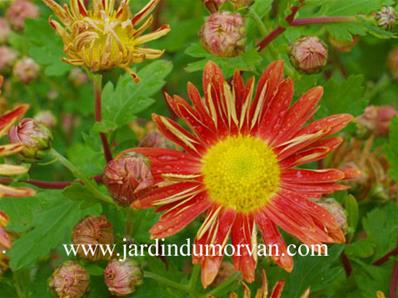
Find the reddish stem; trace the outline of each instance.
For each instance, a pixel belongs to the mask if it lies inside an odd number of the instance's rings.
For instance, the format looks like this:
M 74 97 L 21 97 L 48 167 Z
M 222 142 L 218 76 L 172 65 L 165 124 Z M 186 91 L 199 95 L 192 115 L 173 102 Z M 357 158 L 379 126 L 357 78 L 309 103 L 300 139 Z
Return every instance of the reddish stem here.
M 385 255 L 374 262 L 373 261 L 373 265 L 379 266 L 383 264 L 388 261 L 388 260 L 391 256 L 395 256 L 398 255 L 398 245 L 397 247 Z
M 98 79 L 94 77 L 95 108 L 95 118 L 96 122 L 100 122 L 102 119 L 102 84 L 101 75 L 99 75 Z M 105 134 L 106 133 L 100 133 L 101 142 L 102 142 L 105 160 L 108 162 L 112 160 L 113 159 L 109 143 Z
M 315 24 L 341 23 L 350 22 L 356 21 L 354 17 L 346 16 L 345 16 L 324 16 L 324 17 L 304 18 L 292 20 L 290 23 L 291 26 L 299 26 Z
M 391 278 L 390 287 L 390 298 L 396 298 L 397 296 L 398 275 L 398 261 L 395 261 L 394 264 Z
M 343 252 L 341 256 L 341 258 L 345 272 L 348 277 L 351 276 L 352 272 L 352 267 L 351 262 L 345 253 Z
M 79 180 L 71 181 L 46 181 L 34 179 L 23 179 L 25 180 L 20 180 L 20 182 L 27 183 L 38 187 L 44 189 L 63 189 L 71 185 L 75 182 L 79 182 Z M 6 184 L 10 184 L 13 180 L 9 178 L 0 178 L 0 183 Z M 102 175 L 98 175 L 91 178 L 97 182 L 98 183 L 102 183 Z

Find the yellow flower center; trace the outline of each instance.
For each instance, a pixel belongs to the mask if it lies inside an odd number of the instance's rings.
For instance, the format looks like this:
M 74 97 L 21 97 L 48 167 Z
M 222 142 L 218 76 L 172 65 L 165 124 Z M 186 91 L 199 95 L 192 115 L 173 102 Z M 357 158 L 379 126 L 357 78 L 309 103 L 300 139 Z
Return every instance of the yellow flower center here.
M 202 159 L 202 173 L 204 176 L 204 182 L 210 197 L 214 202 L 219 204 L 224 207 L 231 208 L 239 212 L 248 213 L 257 209 L 265 205 L 278 190 L 280 185 L 280 169 L 276 155 L 270 147 L 263 140 L 249 136 L 238 136 L 236 137 L 228 137 L 211 147 Z

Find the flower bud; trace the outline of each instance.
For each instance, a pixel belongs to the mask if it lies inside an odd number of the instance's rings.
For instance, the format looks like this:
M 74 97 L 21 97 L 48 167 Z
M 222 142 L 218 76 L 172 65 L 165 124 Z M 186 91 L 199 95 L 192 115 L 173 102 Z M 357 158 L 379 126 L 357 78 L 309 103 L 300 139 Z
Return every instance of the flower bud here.
M 49 110 L 43 110 L 45 111 L 41 111 L 34 116 L 34 119 L 39 122 L 44 124 L 45 125 L 49 128 L 52 128 L 56 126 L 57 122 L 57 120 L 53 113 Z
M 239 13 L 222 12 L 218 13 L 215 13 L 208 17 L 201 29 L 200 33 L 200 37 L 203 47 L 212 54 L 222 57 L 230 57 L 237 56 L 244 51 L 245 43 L 245 22 L 243 17 Z
M 143 274 L 141 269 L 137 262 L 133 261 L 135 260 L 128 259 L 122 262 L 114 259 L 110 261 L 104 271 L 104 279 L 109 291 L 112 295 L 119 296 L 125 296 L 130 294 L 134 292 L 137 286 L 141 285 L 143 281 Z
M 331 36 L 329 36 L 329 41 L 332 46 L 337 50 L 344 53 L 349 52 L 353 49 L 358 42 L 359 41 L 359 37 L 357 36 L 355 36 L 351 39 L 353 40 L 346 41 L 348 40 L 340 40 L 335 38 Z
M 204 0 L 204 3 L 208 10 L 212 13 L 213 13 L 217 12 L 222 5 L 227 1 L 225 0 Z
M 67 261 L 55 270 L 50 279 L 49 284 L 50 287 L 59 298 L 78 298 L 83 297 L 86 293 L 88 289 L 89 285 L 89 276 L 87 272 L 83 267 L 76 263 L 72 261 Z
M 315 201 L 318 205 L 327 210 L 334 218 L 337 224 L 342 230 L 345 233 L 347 233 L 348 226 L 347 223 L 347 216 L 343 207 L 336 201 L 333 199 L 329 198 L 323 200 Z
M 86 73 L 79 68 L 77 66 L 70 71 L 68 78 L 76 88 L 88 82 L 88 77 Z
M 388 134 L 389 129 L 392 119 L 398 115 L 398 111 L 392 106 L 385 105 L 383 106 L 368 106 L 365 110 L 364 114 L 363 114 L 356 119 L 358 123 L 374 133 L 377 136 L 384 136 Z
M 34 4 L 27 0 L 17 0 L 12 2 L 12 3 L 9 7 L 6 12 L 6 17 L 9 22 L 14 29 L 19 30 L 23 30 L 24 26 L 25 19 L 30 18 L 37 18 L 39 15 L 39 11 L 38 7 Z
M 388 56 L 387 61 L 387 65 L 393 78 L 396 80 L 398 80 L 398 48 L 394 48 L 396 49 L 391 50 Z
M 118 204 L 122 206 L 127 206 L 131 204 L 140 193 L 149 189 L 155 183 L 149 167 L 141 155 L 130 153 L 123 153 L 109 162 L 106 167 L 104 172 L 103 181 L 111 195 Z
M 17 58 L 17 54 L 12 48 L 5 46 L 0 46 L 0 73 L 4 73 L 9 72 L 12 68 Z
M 11 33 L 11 30 L 9 25 L 6 19 L 4 18 L 0 18 L 0 44 L 3 44 L 7 42 L 9 34 Z
M 299 39 L 290 47 L 290 59 L 292 63 L 297 70 L 307 74 L 319 72 L 327 63 L 328 55 L 328 51 L 327 47 L 318 37 L 312 36 L 307 36 Z
M 26 57 L 18 61 L 17 62 L 14 66 L 13 73 L 16 78 L 20 81 L 25 84 L 29 84 L 30 82 L 38 77 L 40 67 L 32 58 Z
M 31 118 L 25 118 L 18 123 L 18 125 L 12 127 L 9 131 L 9 136 L 10 142 L 14 144 L 19 143 L 24 144 L 24 148 L 19 154 L 24 158 L 29 161 L 35 161 L 39 160 L 44 157 L 47 150 L 50 149 L 52 140 L 52 135 L 49 129 L 43 124 Z
M 394 8 L 390 6 L 385 6 L 378 12 L 377 13 L 375 18 L 378 26 L 383 28 L 386 29 L 391 29 L 396 23 L 397 17 L 397 13 L 396 13 Z
M 91 216 L 84 219 L 78 224 L 74 228 L 72 236 L 72 242 L 76 245 L 91 245 L 93 249 L 99 245 L 113 244 L 114 239 L 113 236 L 112 225 L 105 216 Z M 83 249 L 79 248 L 78 255 L 83 258 L 92 261 L 96 261 L 104 259 L 108 259 L 112 256 L 108 254 L 104 255 L 100 249 L 96 249 L 94 254 L 85 254 Z

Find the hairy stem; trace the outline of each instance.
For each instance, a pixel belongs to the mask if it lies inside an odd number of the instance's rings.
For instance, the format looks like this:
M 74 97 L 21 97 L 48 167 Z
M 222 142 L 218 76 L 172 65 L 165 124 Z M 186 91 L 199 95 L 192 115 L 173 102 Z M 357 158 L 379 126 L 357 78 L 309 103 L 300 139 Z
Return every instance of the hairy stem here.
M 98 75 L 94 75 L 93 80 L 94 95 L 95 101 L 95 121 L 97 122 L 101 122 L 102 118 L 102 75 L 100 74 L 96 74 Z M 104 156 L 106 161 L 108 162 L 113 159 L 112 158 L 112 154 L 108 140 L 105 133 L 100 133 L 100 136 L 103 148 Z

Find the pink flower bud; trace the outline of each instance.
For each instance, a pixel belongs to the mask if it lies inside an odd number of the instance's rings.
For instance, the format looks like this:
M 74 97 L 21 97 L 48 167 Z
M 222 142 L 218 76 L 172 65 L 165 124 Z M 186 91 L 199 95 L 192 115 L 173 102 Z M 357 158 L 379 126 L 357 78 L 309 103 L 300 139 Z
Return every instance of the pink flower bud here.
M 36 18 L 39 16 L 39 12 L 38 7 L 34 4 L 27 0 L 17 0 L 12 2 L 12 3 L 9 7 L 6 12 L 6 17 L 13 28 L 17 30 L 22 30 L 24 27 L 24 23 L 26 18 Z
M 398 80 L 398 48 L 394 48 L 396 49 L 391 50 L 388 56 L 387 61 L 387 65 L 393 78 L 396 80 Z
M 34 116 L 34 119 L 39 122 L 44 124 L 45 125 L 49 128 L 52 128 L 56 126 L 57 122 L 57 120 L 53 113 L 49 110 L 43 110 L 45 111 L 41 111 Z
M 322 200 L 318 201 L 315 201 L 318 205 L 327 210 L 334 218 L 338 226 L 342 229 L 344 233 L 346 233 L 348 228 L 347 221 L 347 216 L 343 207 L 336 201 L 333 199 L 329 198 L 327 199 Z
M 204 3 L 208 10 L 212 13 L 213 13 L 217 12 L 224 2 L 226 2 L 226 0 L 204 0 Z
M 112 225 L 105 216 L 91 216 L 84 219 L 78 224 L 74 228 L 72 236 L 72 242 L 76 245 L 90 245 L 94 249 L 96 246 L 95 254 L 85 254 L 84 250 L 80 247 L 78 250 L 78 255 L 83 258 L 92 261 L 96 261 L 104 259 L 109 259 L 112 255 L 103 254 L 98 245 L 113 244 L 114 240 L 113 234 Z
M 371 131 L 378 136 L 384 136 L 388 134 L 389 129 L 392 119 L 398 115 L 397 110 L 391 106 L 385 105 L 383 106 L 368 106 L 365 110 L 364 114 L 363 114 L 357 118 L 358 124 L 362 125 Z
M 204 48 L 211 53 L 217 56 L 224 57 L 230 57 L 237 56 L 243 52 L 245 45 L 245 22 L 242 16 L 239 13 L 221 12 L 219 13 L 215 13 L 208 17 L 201 29 L 200 34 L 201 41 Z
M 12 48 L 5 46 L 0 46 L 0 73 L 5 73 L 11 70 L 17 58 L 17 54 Z
M 146 134 L 139 144 L 140 147 L 151 147 L 162 148 L 166 148 L 168 147 L 167 140 L 162 134 L 157 131 L 150 131 L 150 132 Z
M 83 267 L 76 263 L 72 261 L 67 261 L 54 271 L 50 279 L 49 286 L 59 298 L 79 298 L 83 297 L 86 293 L 88 289 L 89 285 L 89 276 L 87 272 Z
M 25 84 L 28 84 L 33 80 L 37 78 L 40 70 L 39 66 L 32 58 L 26 57 L 18 61 L 17 62 L 14 67 L 13 72 L 14 76 L 20 81 Z
M 312 36 L 308 36 L 298 39 L 290 48 L 290 59 L 295 68 L 299 71 L 306 73 L 314 73 L 320 71 L 327 63 L 328 55 L 328 51 L 326 46 L 318 37 Z
M 111 260 L 108 264 L 104 271 L 104 279 L 109 291 L 112 295 L 119 296 L 125 296 L 130 294 L 134 292 L 137 286 L 141 285 L 143 281 L 143 274 L 141 269 L 137 262 L 133 260 L 129 259 L 123 262 L 116 260 Z
M 109 192 L 117 203 L 122 206 L 128 206 L 135 200 L 138 194 L 149 189 L 155 183 L 149 167 L 141 155 L 130 153 L 123 153 L 108 163 L 105 169 L 103 179 L 104 184 L 107 186 Z
M 0 18 L 0 44 L 6 43 L 8 39 L 8 37 L 11 32 L 10 26 L 5 18 Z
M 391 29 L 396 23 L 397 18 L 397 14 L 393 6 L 385 6 L 378 12 L 377 13 L 375 19 L 376 19 L 378 26 L 387 29 Z
M 77 66 L 70 71 L 68 78 L 72 83 L 74 86 L 78 87 L 88 82 L 88 77 L 86 73 L 79 68 Z
M 49 129 L 43 124 L 31 118 L 25 118 L 18 123 L 18 125 L 11 127 L 9 131 L 9 136 L 10 142 L 14 144 L 21 143 L 25 145 L 23 150 L 19 153 L 22 157 L 31 162 L 39 160 L 43 157 L 48 149 L 50 149 L 52 140 L 52 135 Z

